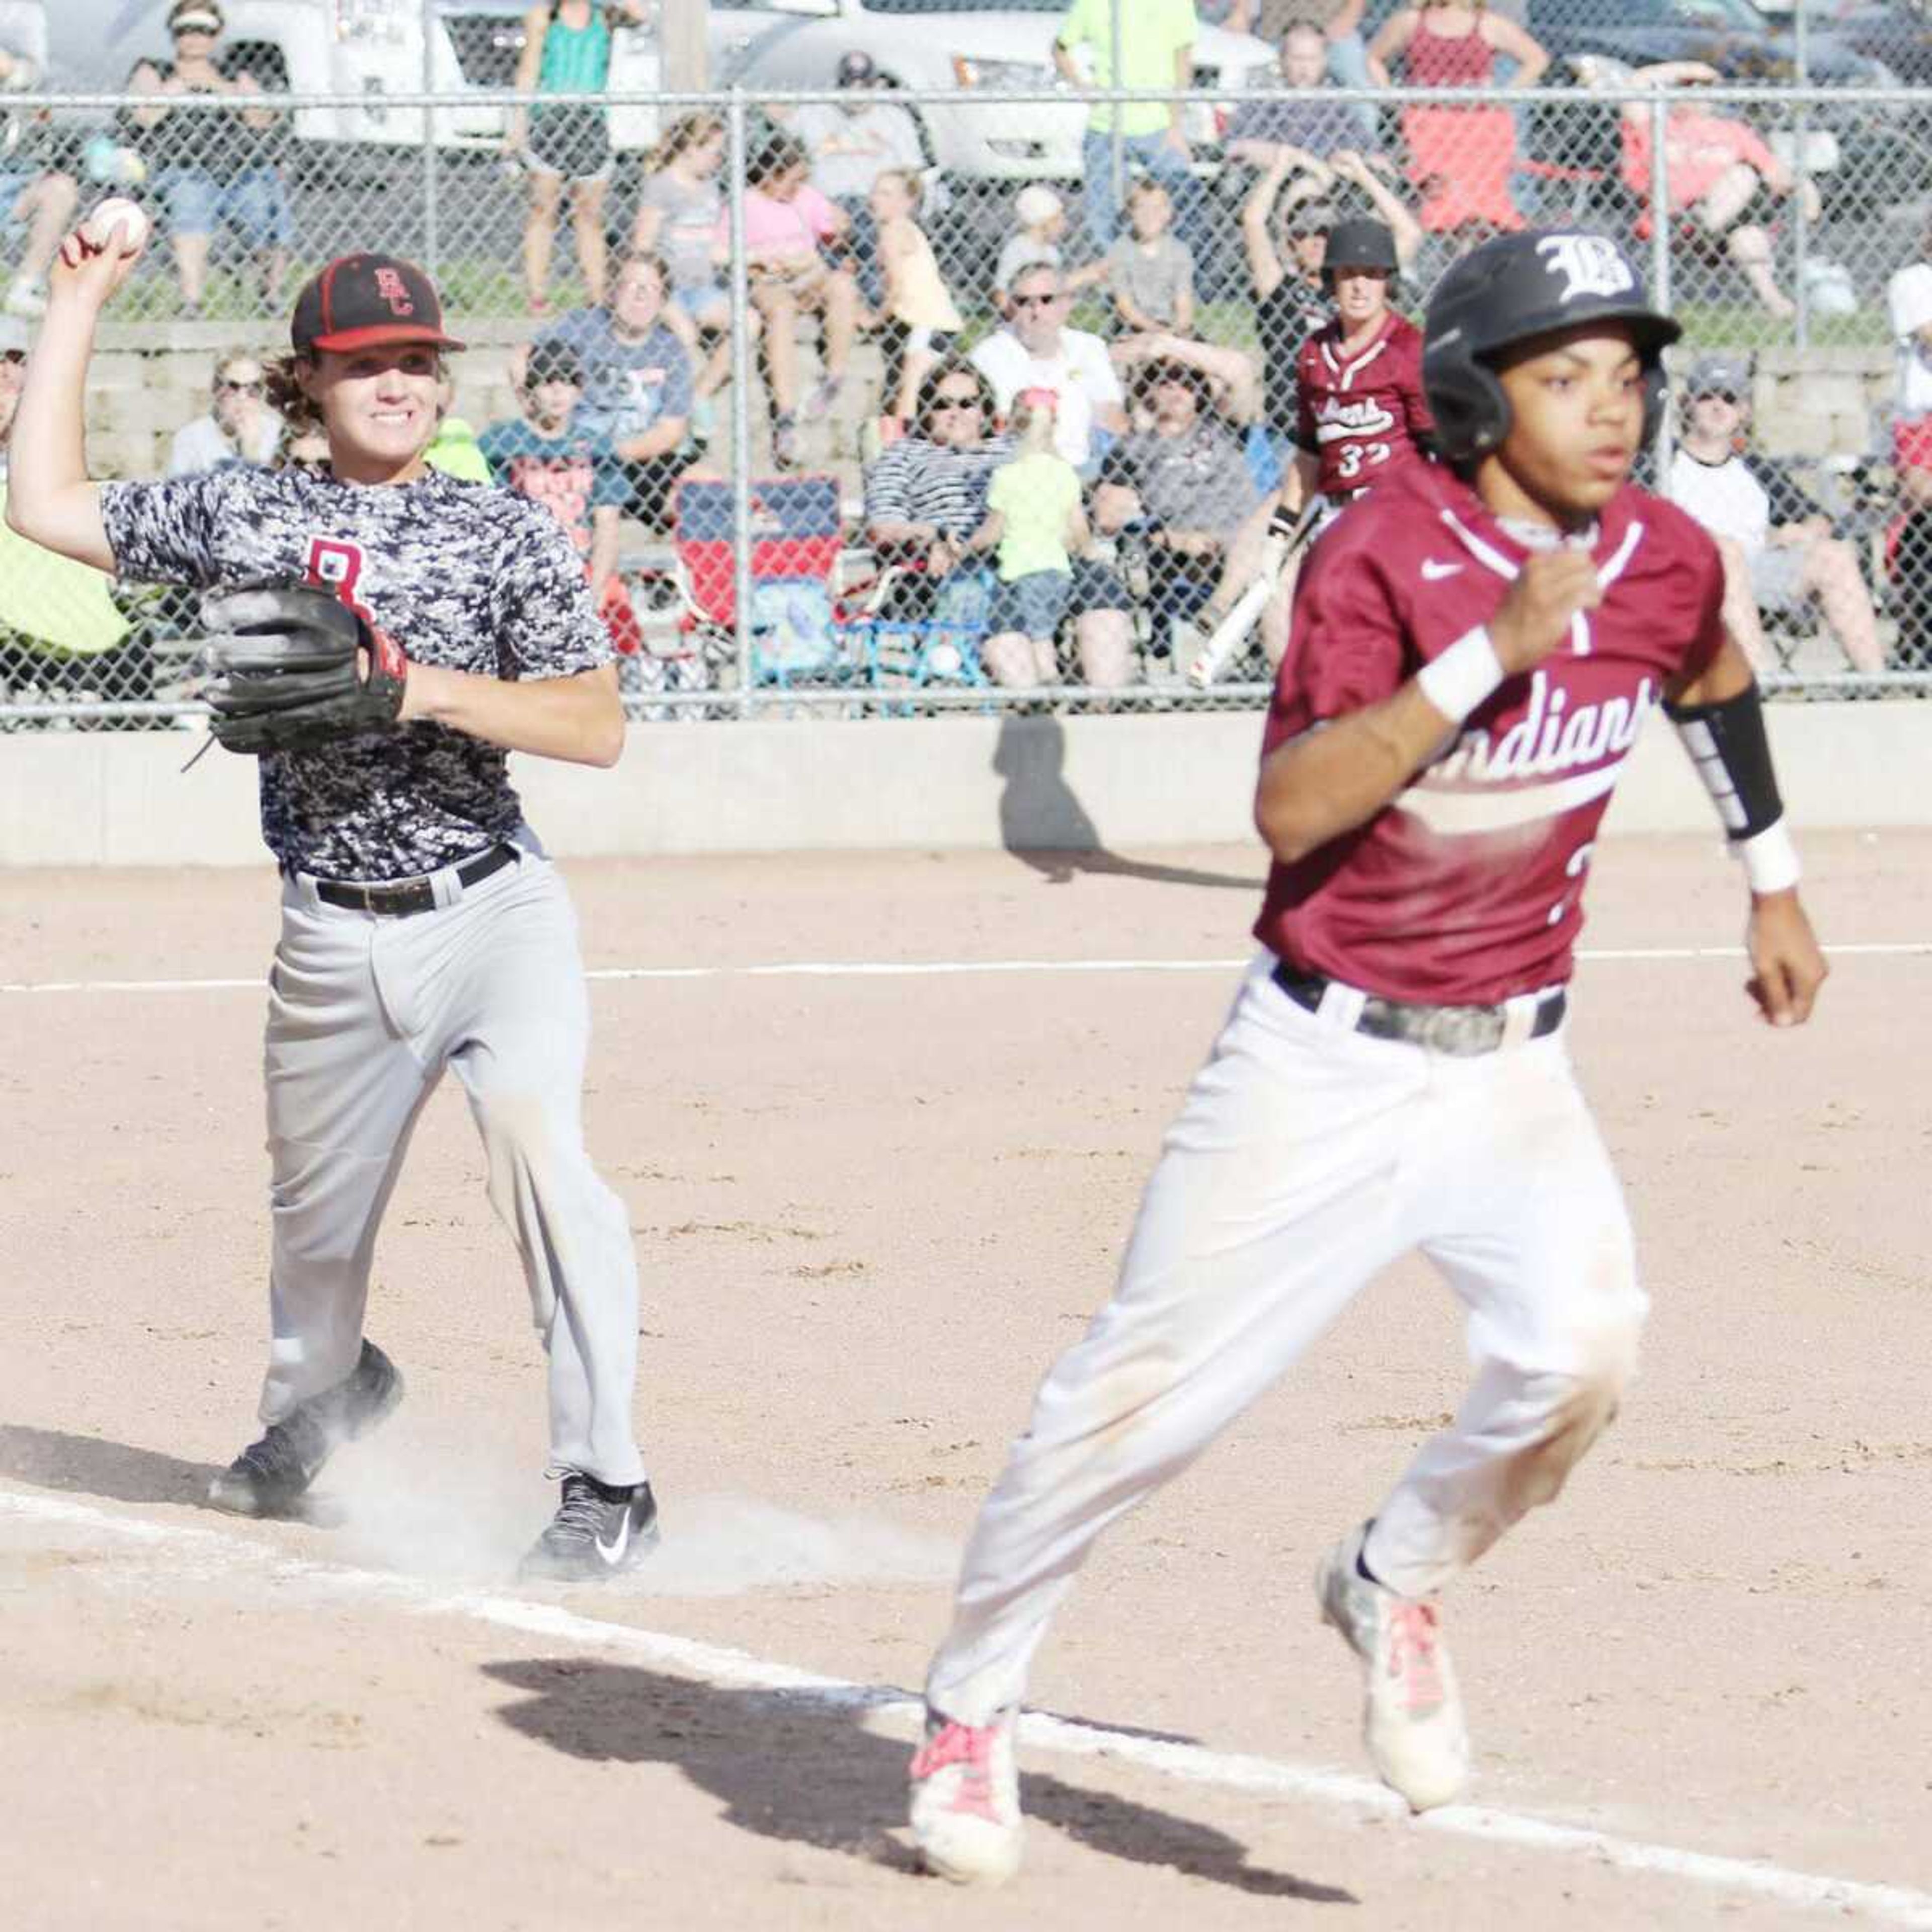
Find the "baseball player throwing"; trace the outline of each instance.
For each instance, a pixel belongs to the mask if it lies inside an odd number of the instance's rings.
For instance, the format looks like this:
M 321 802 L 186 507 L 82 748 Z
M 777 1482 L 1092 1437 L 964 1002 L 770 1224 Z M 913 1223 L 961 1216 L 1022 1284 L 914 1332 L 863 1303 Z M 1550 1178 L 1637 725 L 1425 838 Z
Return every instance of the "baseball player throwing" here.
M 1424 378 L 1445 462 L 1409 464 L 1339 518 L 1307 564 L 1264 741 L 1256 817 L 1274 860 L 1256 932 L 1263 946 L 1163 1147 L 1109 1304 L 1049 1374 L 966 1549 L 952 1624 L 929 1670 L 927 1736 L 911 1765 L 911 1826 L 926 1864 L 956 1880 L 998 1880 L 1020 1861 L 1014 1724 L 1030 1658 L 1095 1536 L 1189 1462 L 1304 1352 L 1385 1262 L 1419 1248 L 1466 1306 L 1474 1379 L 1452 1425 L 1424 1445 L 1374 1516 L 1340 1539 L 1316 1573 L 1318 1607 L 1362 1661 L 1367 1748 L 1382 1778 L 1418 1810 L 1455 1798 L 1470 1768 L 1461 1702 L 1438 1622 L 1438 1592 L 1533 1505 L 1550 1500 L 1612 1414 L 1632 1368 L 1645 1307 L 1619 1186 L 1569 1065 L 1562 1022 L 1592 838 L 1646 712 L 1661 700 L 1708 784 L 1749 884 L 1750 991 L 1774 1024 L 1804 1022 L 1826 970 L 1804 914 L 1750 670 L 1722 626 L 1723 573 L 1712 542 L 1690 518 L 1627 480 L 1662 404 L 1661 350 L 1677 337 L 1615 243 L 1588 232 L 1530 231 L 1485 244 L 1447 272 L 1429 306 Z
M 608 640 L 567 536 L 543 506 L 427 469 L 448 336 L 431 280 L 410 262 L 364 254 L 331 262 L 298 296 L 280 398 L 326 435 L 327 468 L 233 469 L 166 483 L 92 483 L 84 466 L 82 398 L 98 316 L 140 253 L 140 237 L 85 226 L 64 243 L 13 440 L 8 520 L 45 548 L 130 579 L 206 587 L 217 738 L 259 757 L 262 833 L 281 870 L 282 926 L 271 976 L 265 1055 L 272 1180 L 271 1351 L 260 1412 L 267 1430 L 212 1484 L 217 1506 L 251 1514 L 290 1510 L 336 1447 L 381 1421 L 403 1393 L 396 1368 L 362 1333 L 374 1240 L 418 1112 L 446 1067 L 464 1083 L 486 1150 L 490 1198 L 517 1240 L 549 1364 L 550 1460 L 562 1504 L 524 1564 L 526 1575 L 598 1579 L 633 1563 L 655 1538 L 656 1508 L 631 1427 L 638 1292 L 626 1209 L 591 1168 L 580 1125 L 587 1004 L 572 908 L 506 778 L 509 751 L 608 766 L 624 742 Z

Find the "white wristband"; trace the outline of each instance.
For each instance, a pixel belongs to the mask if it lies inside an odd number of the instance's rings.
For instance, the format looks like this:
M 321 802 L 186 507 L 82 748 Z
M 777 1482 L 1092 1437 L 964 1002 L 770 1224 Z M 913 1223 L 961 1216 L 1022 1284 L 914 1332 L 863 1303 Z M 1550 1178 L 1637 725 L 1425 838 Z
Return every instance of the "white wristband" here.
M 1478 626 L 1458 638 L 1418 673 L 1415 681 L 1424 697 L 1442 715 L 1456 724 L 1463 722 L 1499 687 L 1506 675 L 1485 628 Z
M 1802 874 L 1798 856 L 1783 817 L 1751 837 L 1736 842 L 1730 849 L 1742 865 L 1752 893 L 1760 896 L 1786 890 L 1796 885 Z

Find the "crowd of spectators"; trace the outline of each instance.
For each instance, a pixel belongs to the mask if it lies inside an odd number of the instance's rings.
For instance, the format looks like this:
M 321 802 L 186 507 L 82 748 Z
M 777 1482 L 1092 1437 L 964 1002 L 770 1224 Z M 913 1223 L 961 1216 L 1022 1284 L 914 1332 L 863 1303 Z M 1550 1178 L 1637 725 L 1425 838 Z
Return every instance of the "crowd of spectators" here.
M 1256 32 L 1276 44 L 1281 95 L 1243 101 L 1222 123 L 1218 177 L 1204 166 L 1180 103 L 1092 106 L 1076 210 L 1043 182 L 1012 192 L 1004 238 L 949 253 L 930 208 L 937 174 L 869 53 L 848 52 L 830 75 L 837 99 L 772 112 L 754 131 L 741 194 L 756 460 L 783 471 L 826 461 L 826 418 L 862 424 L 862 502 L 848 535 L 878 560 L 882 614 L 913 625 L 973 613 L 988 676 L 1017 688 L 1066 679 L 1115 688 L 1178 650 L 1185 626 L 1211 620 L 1280 490 L 1302 488 L 1310 430 L 1297 400 L 1295 351 L 1337 314 L 1328 238 L 1343 222 L 1384 228 L 1408 304 L 1466 246 L 1550 213 L 1577 170 L 1539 164 L 1526 113 L 1502 96 L 1544 82 L 1550 61 L 1510 0 L 1414 0 L 1364 37 L 1364 0 L 1071 0 L 1052 42 L 1060 72 L 1074 86 L 1188 87 L 1199 22 Z M 606 86 L 614 34 L 644 0 L 549 0 L 527 14 L 518 86 L 540 97 L 506 136 L 528 186 L 521 263 L 532 332 L 512 370 L 519 414 L 475 434 L 451 417 L 434 460 L 543 500 L 573 532 L 614 632 L 636 647 L 617 533 L 626 520 L 670 534 L 680 479 L 718 471 L 718 397 L 734 372 L 725 125 L 706 112 L 671 118 L 638 170 L 633 206 L 614 214 Z M 119 134 L 159 210 L 186 313 L 203 301 L 214 238 L 232 232 L 273 308 L 294 241 L 282 158 L 287 120 L 225 56 L 218 0 L 173 0 L 171 58 L 137 65 Z M 1719 536 L 1735 628 L 1750 650 L 1814 618 L 1857 669 L 1882 668 L 1877 619 L 1856 542 L 1780 469 L 1750 452 L 1750 371 L 1703 363 L 1676 398 L 1678 452 L 1664 484 Z M 1747 122 L 1685 96 L 1666 118 L 1672 244 L 1726 268 L 1768 314 L 1790 312 L 1774 266 L 1779 207 L 1811 196 Z M 1932 261 L 1894 277 L 1890 307 L 1901 353 L 1894 568 L 1932 578 Z M 208 410 L 175 435 L 169 472 L 306 458 L 302 433 L 270 406 L 259 361 L 225 355 L 214 368 Z M 49 252 L 76 205 L 75 181 L 13 141 L 0 195 L 26 235 L 5 306 L 34 313 Z M 1648 109 L 1616 115 L 1616 178 L 1630 233 L 1651 232 Z M 1717 76 L 1696 62 L 1632 70 L 1580 60 L 1580 84 L 1692 88 Z M 1490 99 L 1382 108 L 1330 92 L 1395 86 L 1478 89 Z M 552 257 L 567 205 L 582 301 L 552 316 Z M 1932 662 L 1932 584 L 1922 596 L 1894 594 L 1901 634 Z M 0 49 L 0 90 L 32 84 L 32 64 Z M 185 109 L 182 97 L 225 95 L 229 112 Z

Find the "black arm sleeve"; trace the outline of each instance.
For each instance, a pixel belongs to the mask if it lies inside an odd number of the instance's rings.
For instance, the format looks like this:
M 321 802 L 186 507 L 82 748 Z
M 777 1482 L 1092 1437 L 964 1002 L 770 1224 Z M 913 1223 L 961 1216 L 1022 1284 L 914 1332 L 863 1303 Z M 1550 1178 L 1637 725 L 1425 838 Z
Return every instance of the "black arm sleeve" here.
M 1712 704 L 1684 706 L 1666 703 L 1665 708 L 1713 799 L 1729 839 L 1734 843 L 1754 836 L 1776 823 L 1783 815 L 1757 686 L 1754 682 L 1734 697 Z

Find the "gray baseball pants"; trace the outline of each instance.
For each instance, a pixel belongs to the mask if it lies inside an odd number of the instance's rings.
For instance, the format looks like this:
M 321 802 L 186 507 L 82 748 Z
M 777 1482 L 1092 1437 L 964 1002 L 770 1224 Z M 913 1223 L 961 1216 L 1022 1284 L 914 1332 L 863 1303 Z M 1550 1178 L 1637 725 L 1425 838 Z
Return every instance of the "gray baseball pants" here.
M 403 916 L 377 915 L 324 903 L 306 874 L 284 880 L 282 928 L 272 976 L 265 1051 L 268 1146 L 272 1166 L 272 1350 L 260 1414 L 270 1424 L 350 1374 L 358 1360 L 376 1236 L 422 1108 L 448 1066 L 465 1088 L 487 1156 L 488 1198 L 517 1242 L 549 1366 L 550 1473 L 580 1471 L 612 1485 L 640 1482 L 645 1474 L 632 1429 L 639 1294 L 627 1209 L 592 1168 L 582 1138 L 581 1093 L 590 1026 L 574 912 L 561 878 L 527 832 L 520 832 L 518 860 L 466 889 L 451 867 L 433 875 L 434 909 Z

